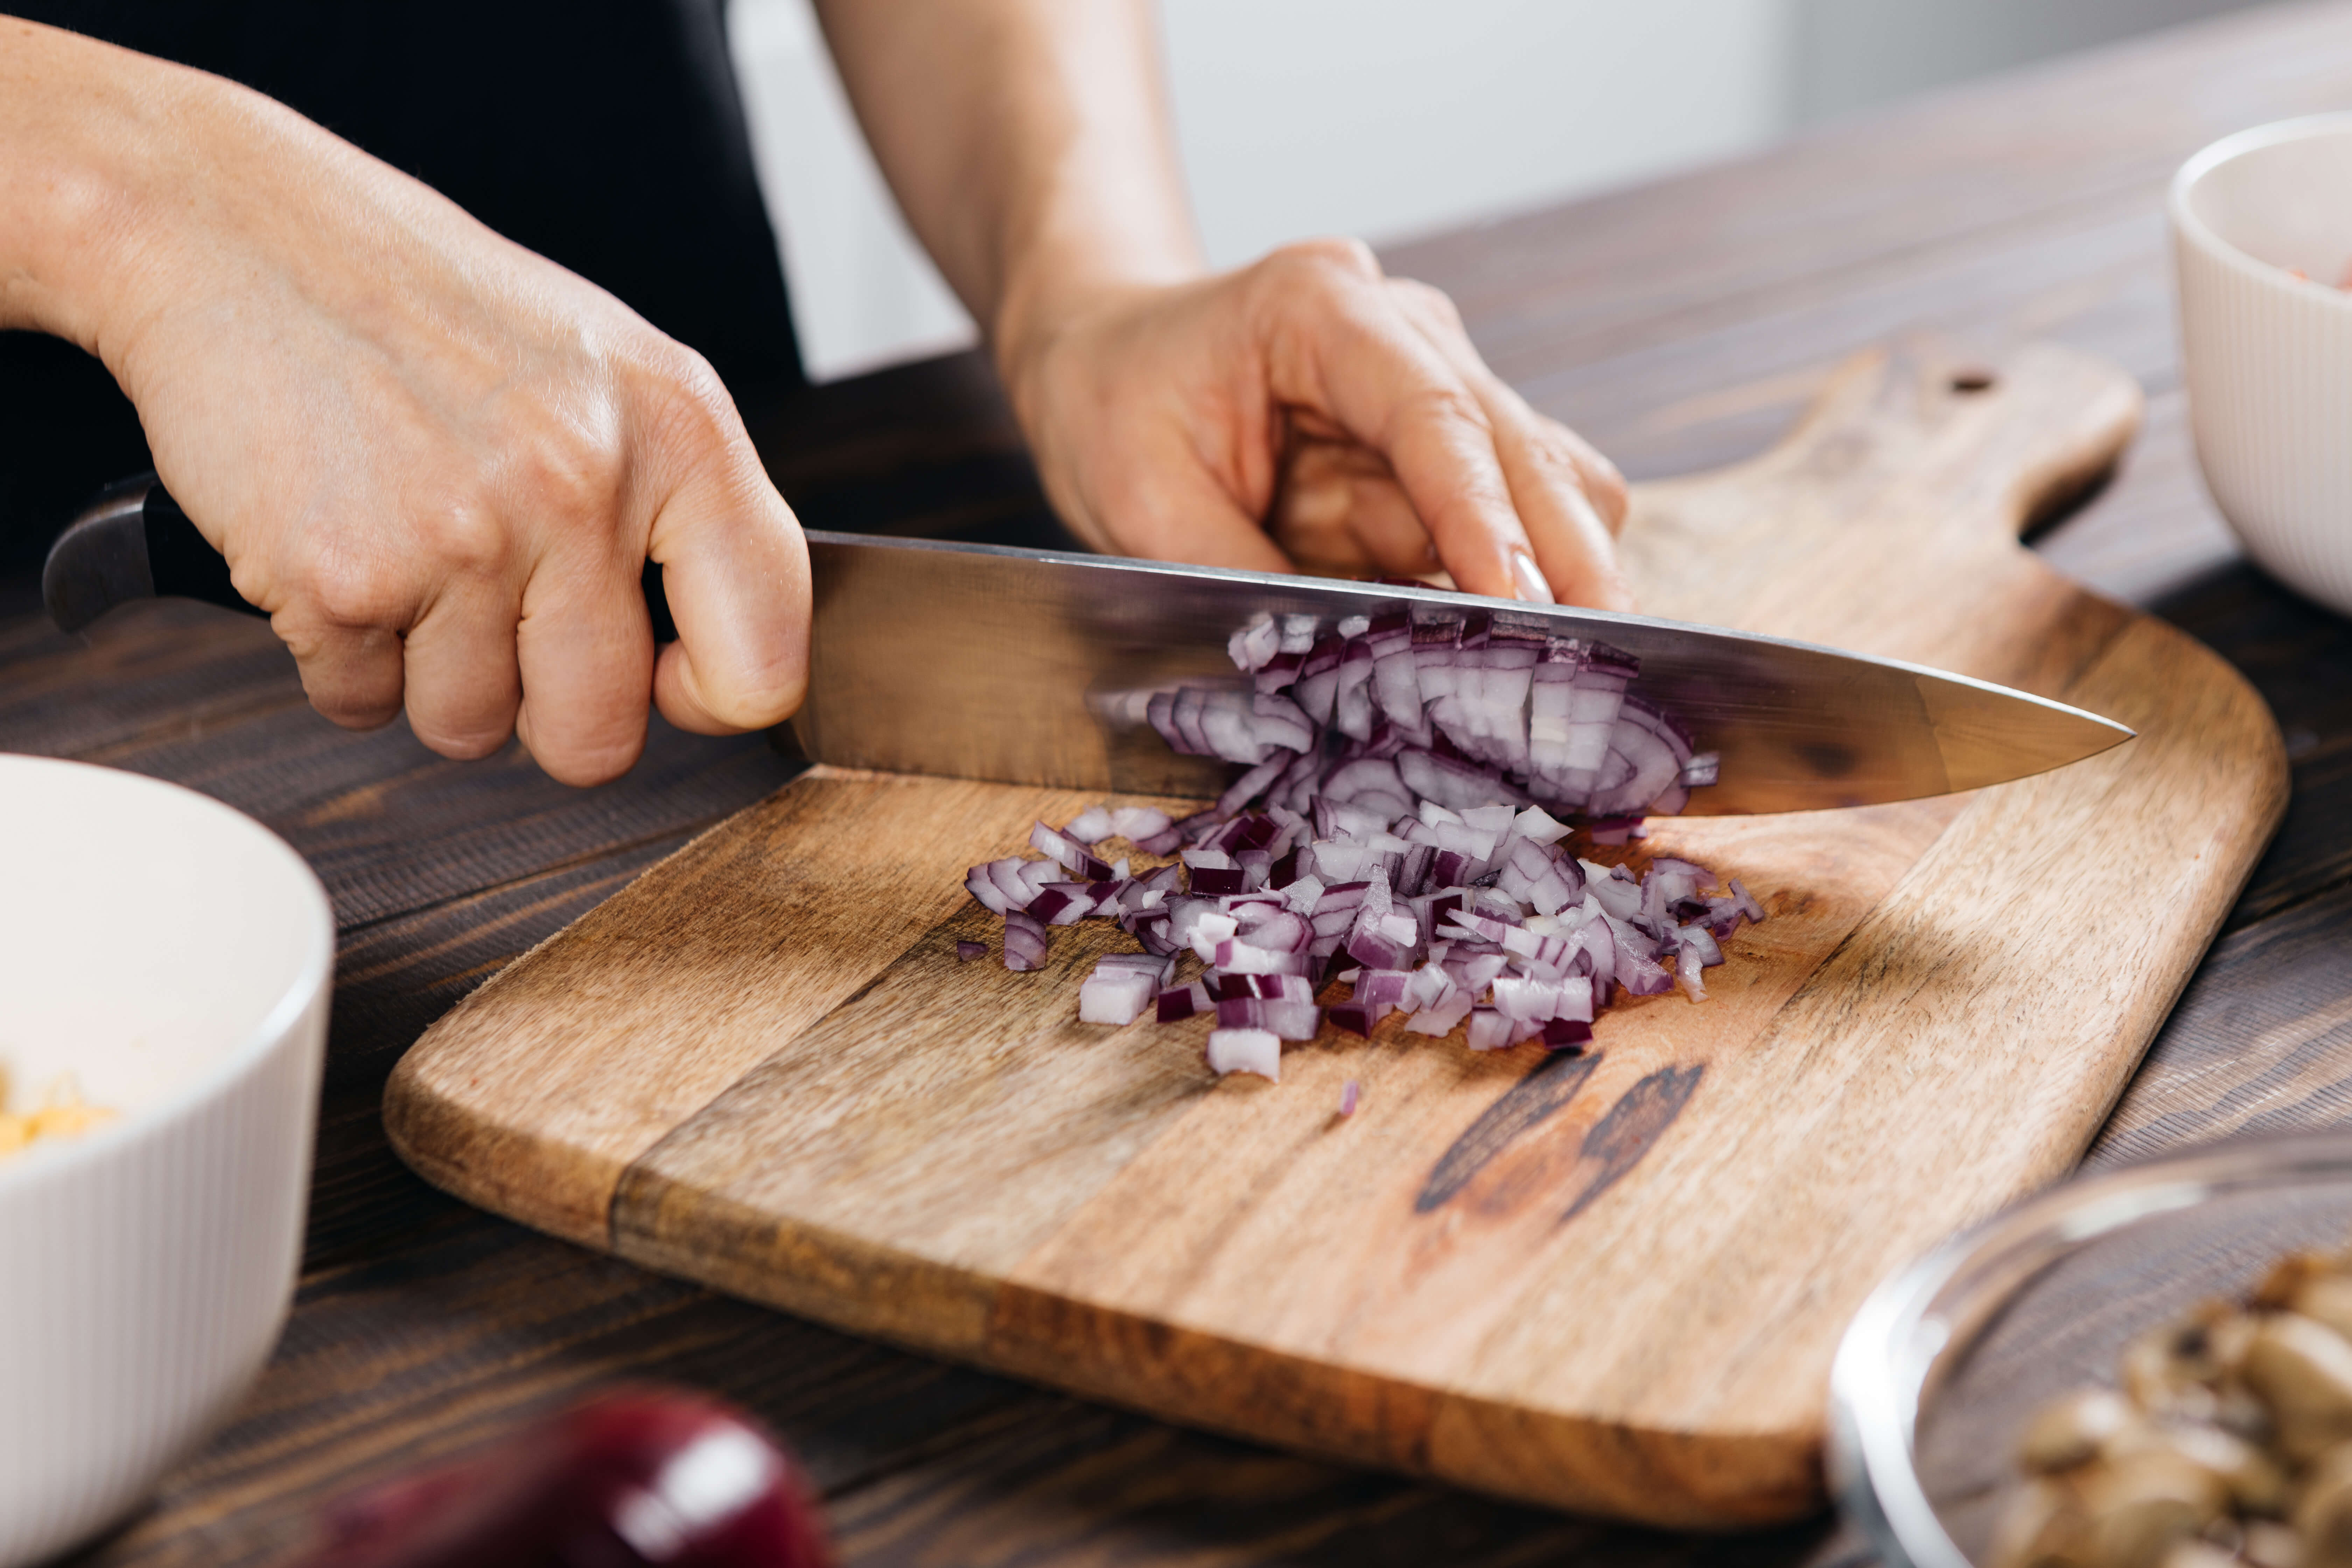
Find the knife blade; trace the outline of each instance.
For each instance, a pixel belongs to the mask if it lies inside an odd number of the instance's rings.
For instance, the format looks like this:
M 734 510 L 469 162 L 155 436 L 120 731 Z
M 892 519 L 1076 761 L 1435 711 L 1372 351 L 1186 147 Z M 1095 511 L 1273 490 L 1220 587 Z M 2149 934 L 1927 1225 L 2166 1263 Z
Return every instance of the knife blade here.
M 1753 634 L 1625 614 L 1499 601 L 1438 589 L 1244 572 L 1110 557 L 809 531 L 814 594 L 809 695 L 791 726 L 804 754 L 833 765 L 1140 795 L 1212 796 L 1231 780 L 1233 763 L 1174 753 L 1143 716 L 1150 694 L 1182 684 L 1240 684 L 1227 640 L 1259 615 L 1312 616 L 1327 629 L 1350 616 L 1488 614 L 1496 626 L 1610 644 L 1641 661 L 1633 690 L 1682 721 L 1701 750 L 1720 752 L 1719 784 L 1692 792 L 1685 815 L 1748 815 L 1879 804 L 1990 785 L 2078 761 L 2133 737 L 2127 727 L 2057 701 L 1925 667 Z M 77 631 L 117 602 L 151 595 L 194 597 L 244 610 L 224 564 L 152 477 L 111 487 L 56 541 L 44 571 L 44 597 L 59 626 Z M 657 569 L 648 567 L 646 588 L 658 630 L 668 630 Z

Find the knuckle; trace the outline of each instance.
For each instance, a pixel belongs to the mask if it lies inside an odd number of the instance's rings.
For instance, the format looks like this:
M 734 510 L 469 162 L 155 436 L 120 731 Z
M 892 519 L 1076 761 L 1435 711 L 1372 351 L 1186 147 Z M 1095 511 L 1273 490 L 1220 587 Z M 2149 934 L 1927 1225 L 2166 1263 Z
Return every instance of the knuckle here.
M 390 581 L 381 563 L 347 546 L 341 539 L 320 538 L 304 552 L 293 574 L 294 599 L 329 626 L 397 629 L 404 617 L 404 596 Z
M 601 398 L 584 409 L 567 414 L 560 406 L 532 399 L 505 408 L 497 439 L 497 468 L 449 510 L 457 531 L 451 540 L 453 562 L 485 573 L 502 572 L 512 564 L 519 544 L 516 520 L 529 520 L 568 531 L 592 526 L 618 516 L 627 479 L 627 453 L 617 424 Z
M 1528 463 L 1544 479 L 1586 489 L 1584 475 L 1574 448 L 1556 432 L 1542 432 L 1528 443 L 1527 453 Z
M 1428 323 L 1456 333 L 1465 333 L 1465 329 L 1457 306 L 1449 295 L 1438 288 L 1415 279 L 1391 279 L 1389 283 L 1400 304 L 1409 314 Z
M 443 575 L 494 578 L 503 576 L 518 552 L 500 509 L 488 494 L 460 492 L 427 508 L 413 523 L 422 555 Z
M 730 446 L 738 422 L 732 397 L 704 355 L 673 341 L 664 340 L 645 351 L 645 376 L 638 392 L 652 409 L 652 425 L 665 446 L 686 454 L 699 455 Z
M 1622 475 L 1612 466 L 1604 469 L 1601 475 L 1588 481 L 1588 488 L 1594 503 L 1612 530 L 1622 526 L 1630 510 L 1630 491 Z
M 1403 395 L 1399 403 L 1400 424 L 1406 427 L 1423 427 L 1473 435 L 1492 441 L 1492 424 L 1484 406 L 1469 389 L 1457 384 L 1440 383 L 1422 386 Z
M 1381 279 L 1381 268 L 1370 247 L 1360 239 L 1347 237 L 1328 237 L 1297 241 L 1272 251 L 1263 265 L 1275 275 L 1324 286 L 1349 287 Z

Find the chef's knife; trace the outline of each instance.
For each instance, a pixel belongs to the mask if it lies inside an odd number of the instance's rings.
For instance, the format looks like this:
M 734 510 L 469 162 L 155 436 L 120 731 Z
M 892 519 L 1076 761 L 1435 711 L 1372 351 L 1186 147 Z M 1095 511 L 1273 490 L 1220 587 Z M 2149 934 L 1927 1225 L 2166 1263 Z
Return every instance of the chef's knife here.
M 1173 753 L 1143 717 L 1149 694 L 1181 684 L 1236 683 L 1227 640 L 1259 615 L 1315 616 L 1327 629 L 1344 618 L 1406 609 L 1426 614 L 1486 612 L 1496 626 L 1607 643 L 1640 659 L 1635 691 L 1680 718 L 1702 750 L 1720 752 L 1719 784 L 1691 793 L 1689 816 L 1780 812 L 1899 801 L 2006 782 L 2093 755 L 2133 736 L 2130 730 L 2084 710 L 1963 676 L 1756 635 L 1586 609 L 1534 605 L 1426 588 L 1233 571 L 1097 556 L 810 531 L 814 600 L 808 700 L 791 723 L 804 754 L 834 765 L 1138 794 L 1203 796 L 1224 787 L 1231 764 Z M 182 595 L 247 610 L 219 558 L 152 476 L 110 488 L 55 542 L 44 573 L 44 596 L 58 625 L 73 632 L 128 598 Z M 648 567 L 646 588 L 658 633 L 670 635 L 657 570 Z

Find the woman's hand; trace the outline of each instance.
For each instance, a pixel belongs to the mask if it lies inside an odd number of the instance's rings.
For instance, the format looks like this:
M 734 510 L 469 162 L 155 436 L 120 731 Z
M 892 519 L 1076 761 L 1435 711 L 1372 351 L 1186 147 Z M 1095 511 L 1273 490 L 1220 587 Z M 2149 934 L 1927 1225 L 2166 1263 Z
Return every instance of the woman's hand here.
M 70 336 L 104 360 L 140 410 L 162 479 L 294 652 L 313 705 L 339 724 L 378 726 L 404 710 L 425 744 L 454 757 L 486 755 L 515 732 L 556 778 L 586 784 L 624 773 L 642 749 L 649 700 L 679 726 L 704 731 L 764 727 L 790 714 L 804 689 L 809 591 L 805 548 L 793 516 L 765 476 L 728 395 L 706 363 L 597 288 L 496 235 L 441 196 L 263 97 L 211 77 L 46 28 L 0 19 L 1 321 Z M 681 639 L 656 654 L 638 584 L 647 557 L 660 563 Z
M 1289 247 L 1241 271 L 1204 278 L 1165 111 L 1154 17 L 1146 0 L 818 0 L 818 13 L 867 135 L 908 217 L 977 321 L 982 322 L 1057 510 L 1092 545 L 1126 553 L 1279 571 L 1294 563 L 1419 575 L 1442 565 L 1465 590 L 1515 598 L 1629 606 L 1612 542 L 1625 509 L 1622 480 L 1589 445 L 1532 410 L 1482 363 L 1448 300 L 1426 286 L 1386 279 L 1361 244 L 1328 240 Z
M 1425 284 L 1385 278 L 1365 247 L 1349 240 L 1289 246 L 1246 269 L 1191 282 L 1106 289 L 1074 300 L 1050 295 L 999 337 L 998 359 L 1057 510 L 1091 545 L 1120 553 L 1279 572 L 1299 564 L 1416 576 L 1442 567 L 1471 593 L 1621 609 L 1633 603 L 1612 551 L 1627 497 L 1617 469 L 1573 432 L 1537 413 L 1482 363 L 1449 300 Z

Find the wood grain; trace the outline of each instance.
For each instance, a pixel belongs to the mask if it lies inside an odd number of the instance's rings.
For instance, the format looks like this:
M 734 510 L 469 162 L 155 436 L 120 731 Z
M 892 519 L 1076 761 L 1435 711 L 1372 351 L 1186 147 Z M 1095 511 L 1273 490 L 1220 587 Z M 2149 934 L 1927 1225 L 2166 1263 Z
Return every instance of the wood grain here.
M 1795 1517 L 1819 1505 L 1819 1406 L 1833 1338 L 1863 1290 L 1907 1255 L 2064 1169 L 2089 1140 L 2233 897 L 2285 800 L 2276 731 L 2243 681 L 2187 637 L 2075 588 L 2016 547 L 2027 520 L 2111 464 L 2137 420 L 2137 389 L 2094 361 L 2039 349 L 2009 359 L 1990 390 L 1932 353 L 1856 361 L 1785 444 L 1748 465 L 1640 493 L 1625 553 L 1648 603 L 1666 613 L 1872 648 L 2041 689 L 2124 717 L 2143 738 L 2095 762 L 1968 797 L 1776 821 L 1694 820 L 1660 830 L 1658 845 L 1744 879 L 1776 918 L 1739 942 L 1707 1006 L 1658 1000 L 1611 1015 L 1589 1059 L 1570 1068 L 1531 1048 L 1478 1057 L 1385 1029 L 1364 1047 L 1324 1042 L 1292 1054 L 1279 1090 L 1208 1082 L 1186 1030 L 1076 1025 L 1069 995 L 1107 931 L 1065 934 L 1043 974 L 958 963 L 952 942 L 986 930 L 956 873 L 1084 802 L 1032 789 L 816 772 L 701 839 L 461 1004 L 401 1064 L 386 1098 L 394 1145 L 430 1180 L 533 1225 L 836 1324 L 1232 1432 L 1621 1517 L 1716 1525 Z M 1364 1083 L 1369 1108 L 1340 1131 L 1328 1114 L 1344 1077 Z

